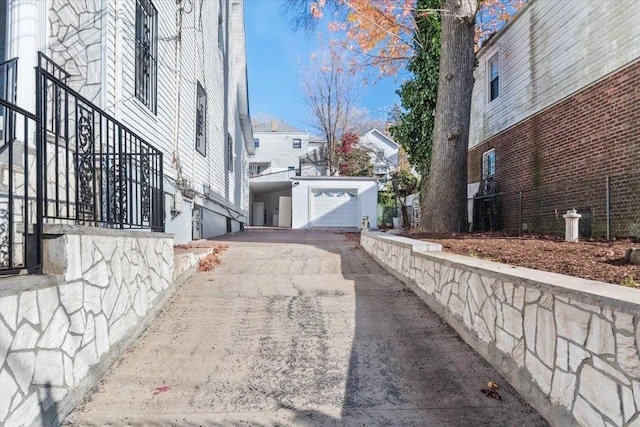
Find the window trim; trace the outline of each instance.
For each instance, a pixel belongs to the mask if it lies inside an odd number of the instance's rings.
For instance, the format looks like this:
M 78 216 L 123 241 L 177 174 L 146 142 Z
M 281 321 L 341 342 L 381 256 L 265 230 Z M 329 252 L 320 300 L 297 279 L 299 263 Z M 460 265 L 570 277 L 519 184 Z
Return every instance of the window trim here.
M 293 149 L 301 149 L 302 147 L 302 139 L 300 138 L 293 138 L 293 146 L 292 144 Z M 298 146 L 296 148 L 296 141 L 298 142 Z
M 230 133 L 228 133 L 227 138 L 227 156 L 228 154 L 227 163 L 227 168 L 228 172 L 233 172 L 234 170 L 234 166 L 235 154 L 233 149 L 234 147 L 233 143 L 233 139 Z
M 496 153 L 495 148 L 493 148 L 482 153 L 482 179 L 485 180 L 494 177 L 496 174 Z M 492 167 L 493 173 L 489 174 L 489 159 L 492 155 L 493 161 Z
M 259 138 L 255 138 L 253 139 L 254 147 L 255 148 L 259 148 L 260 146 L 260 140 Z
M 497 52 L 488 58 L 486 65 L 487 75 L 487 102 L 489 103 L 500 97 L 500 76 L 501 72 L 499 52 Z M 492 78 L 492 64 L 497 64 L 497 74 L 495 78 Z M 492 92 L 494 79 L 496 82 L 496 94 L 494 97 Z
M 151 0 L 136 0 L 135 22 L 134 35 L 134 57 L 135 67 L 134 90 L 136 98 L 155 115 L 157 112 L 157 73 L 158 31 L 158 12 Z M 143 32 L 145 22 L 148 26 L 149 38 L 148 42 L 149 46 L 145 46 L 144 36 L 140 38 Z M 144 73 L 144 61 L 148 61 L 148 73 Z M 143 25 L 143 29 L 140 29 L 139 25 Z
M 207 141 L 206 133 L 207 125 L 207 96 L 206 91 L 199 81 L 197 81 L 196 98 L 196 115 L 195 138 L 195 150 L 204 157 L 206 157 Z M 202 123 L 202 131 L 200 134 L 199 131 L 200 123 Z M 203 107 L 204 113 L 200 112 L 201 104 Z

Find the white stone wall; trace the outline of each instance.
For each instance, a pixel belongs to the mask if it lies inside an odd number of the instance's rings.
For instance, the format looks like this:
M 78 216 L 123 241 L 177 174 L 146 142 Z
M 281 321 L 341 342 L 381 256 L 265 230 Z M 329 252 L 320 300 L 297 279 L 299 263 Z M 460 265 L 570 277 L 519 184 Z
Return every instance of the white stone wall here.
M 640 328 L 638 324 L 640 309 L 640 294 L 637 290 L 550 273 L 516 267 L 440 252 L 426 252 L 424 247 L 415 246 L 408 240 L 378 233 L 364 232 L 361 238 L 362 247 L 385 267 L 412 286 L 421 297 L 456 329 L 464 339 L 498 369 L 530 403 L 552 422 L 559 425 L 573 421 L 583 426 L 640 426 L 638 411 L 640 405 Z M 424 242 L 413 241 L 416 245 Z
M 138 233 L 128 232 L 121 238 L 112 232 L 96 229 L 78 228 L 76 234 L 66 234 L 52 240 L 45 240 L 45 269 L 57 276 L 51 279 L 42 278 L 40 285 L 24 288 L 16 285 L 15 291 L 10 286 L 0 292 L 0 425 L 12 426 L 31 425 L 35 420 L 40 425 L 49 425 L 54 415 L 64 416 L 122 352 L 128 343 L 142 331 L 167 299 L 173 289 L 174 261 L 172 236 L 164 234 Z
M 70 75 L 68 83 L 73 89 L 78 91 L 89 100 L 97 105 L 104 107 L 100 99 L 102 79 L 102 59 L 103 55 L 102 36 L 102 24 L 104 16 L 101 0 L 51 0 L 49 11 L 49 29 L 48 50 L 51 57 L 56 63 L 64 68 Z

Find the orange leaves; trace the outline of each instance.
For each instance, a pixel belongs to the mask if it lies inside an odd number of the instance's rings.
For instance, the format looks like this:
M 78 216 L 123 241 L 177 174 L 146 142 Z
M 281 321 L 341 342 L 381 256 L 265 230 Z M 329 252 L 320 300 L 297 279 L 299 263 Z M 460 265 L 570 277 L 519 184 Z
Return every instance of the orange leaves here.
M 358 67 L 377 67 L 383 75 L 395 74 L 403 63 L 412 54 L 417 42 L 414 38 L 415 18 L 434 13 L 447 13 L 446 11 L 435 9 L 416 10 L 416 0 L 334 0 L 332 1 L 345 9 L 346 13 L 344 22 L 332 21 L 328 24 L 329 30 L 342 34 L 334 44 L 346 52 L 350 52 L 358 58 L 355 62 Z M 526 0 L 482 0 L 476 18 L 476 42 L 478 46 L 499 29 L 522 7 Z M 311 14 L 318 19 L 323 18 L 323 11 L 327 5 L 327 0 L 316 0 L 311 3 Z
M 313 1 L 310 7 L 310 11 L 312 15 L 315 19 L 319 19 L 322 18 L 323 14 L 323 9 L 326 4 L 326 0 Z
M 481 44 L 489 38 L 503 26 L 524 4 L 526 0 L 483 0 L 478 11 L 476 19 L 475 36 L 476 48 L 479 48 Z

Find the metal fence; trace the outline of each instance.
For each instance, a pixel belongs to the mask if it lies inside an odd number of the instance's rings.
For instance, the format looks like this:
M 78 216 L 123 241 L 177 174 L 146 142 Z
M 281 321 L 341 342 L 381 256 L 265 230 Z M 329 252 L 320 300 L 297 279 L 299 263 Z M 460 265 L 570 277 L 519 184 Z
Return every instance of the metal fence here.
M 37 111 L 42 123 L 43 207 L 43 216 L 47 222 L 62 223 L 133 229 L 149 229 L 153 231 L 164 231 L 163 163 L 161 152 L 152 146 L 137 134 L 70 88 L 66 83 L 67 73 L 44 55 L 40 54 L 36 77 L 37 81 Z
M 614 175 L 595 179 L 562 182 L 521 191 L 498 192 L 494 195 L 478 196 L 468 199 L 469 216 L 473 231 L 503 231 L 511 233 L 564 234 L 565 221 L 563 215 L 570 209 L 575 208 L 582 216 L 580 223 L 580 236 L 587 238 L 605 238 L 640 237 L 640 173 Z
M 392 218 L 398 216 L 397 208 L 379 205 L 377 207 L 377 221 L 378 227 L 385 228 L 390 228 L 393 226 L 393 222 Z
M 37 139 L 39 120 L 36 116 L 0 98 L 1 129 L 0 164 L 0 274 L 17 272 L 24 269 L 33 272 L 39 272 L 41 267 L 41 243 L 42 217 L 39 213 L 39 193 L 38 178 L 41 171 L 36 160 L 39 154 Z

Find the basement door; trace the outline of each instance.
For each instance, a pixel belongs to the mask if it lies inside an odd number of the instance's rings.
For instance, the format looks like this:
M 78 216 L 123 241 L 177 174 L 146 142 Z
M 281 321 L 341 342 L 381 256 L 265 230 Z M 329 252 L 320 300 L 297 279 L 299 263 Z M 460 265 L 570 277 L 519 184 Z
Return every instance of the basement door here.
M 357 219 L 358 205 L 357 190 L 335 189 L 312 189 L 311 194 L 311 221 L 313 227 L 357 227 L 358 223 Z

